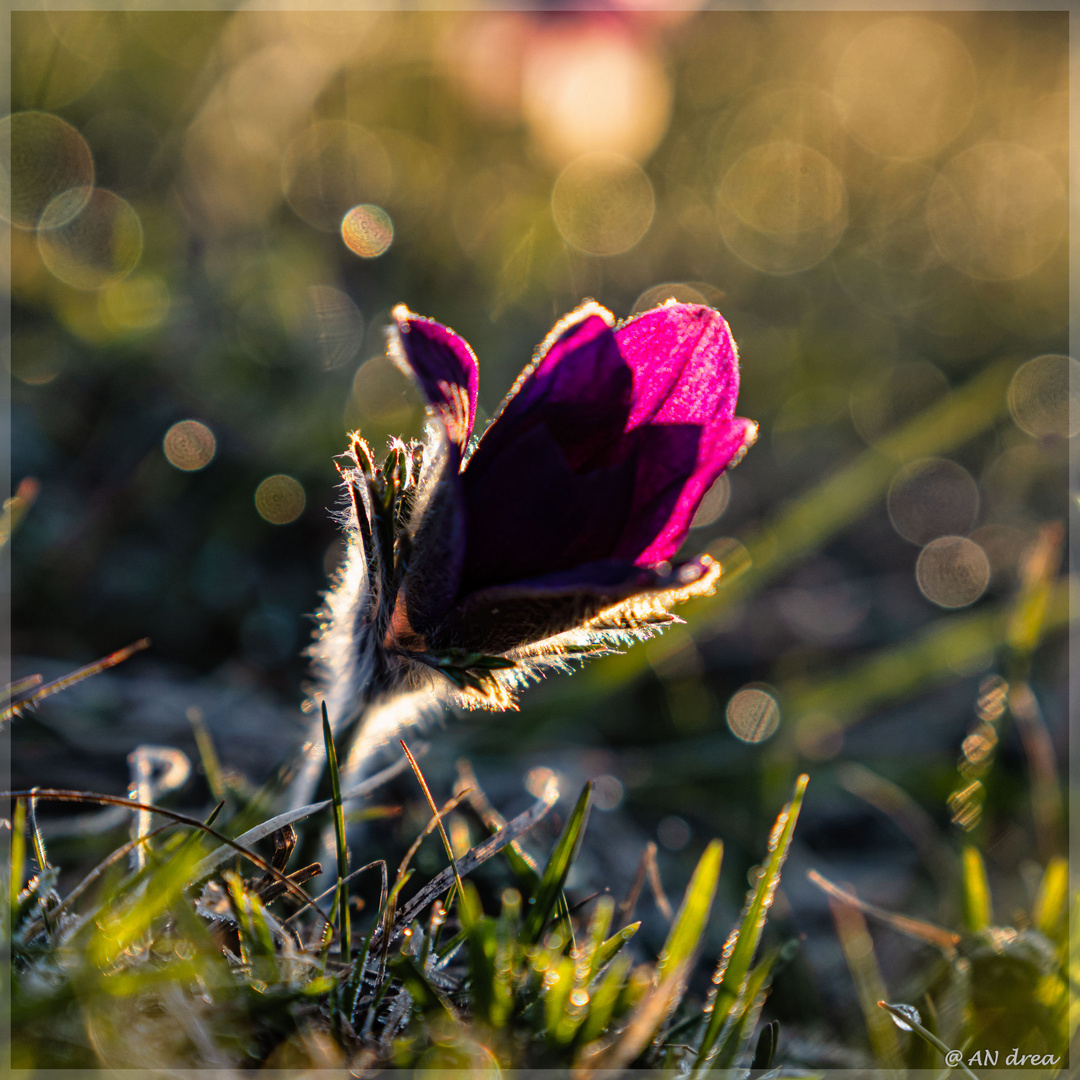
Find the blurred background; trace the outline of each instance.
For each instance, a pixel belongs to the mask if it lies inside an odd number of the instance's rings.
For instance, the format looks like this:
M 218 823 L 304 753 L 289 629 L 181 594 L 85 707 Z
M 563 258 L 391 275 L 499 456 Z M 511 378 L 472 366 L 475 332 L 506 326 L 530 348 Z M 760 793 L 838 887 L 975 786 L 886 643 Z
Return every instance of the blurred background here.
M 509 816 L 553 769 L 571 800 L 586 777 L 600 778 L 579 885 L 625 891 L 645 843 L 657 842 L 662 877 L 675 897 L 710 836 L 727 843 L 717 950 L 797 771 L 812 779 L 775 917 L 804 944 L 777 982 L 770 1007 L 795 1032 L 858 1052 L 860 1020 L 825 898 L 804 877 L 811 866 L 882 907 L 957 926 L 956 851 L 972 839 L 984 850 L 1000 920 L 1028 904 L 1039 863 L 1066 843 L 1058 772 L 1066 763 L 1066 595 L 1059 574 L 1076 364 L 1068 354 L 1067 12 L 863 13 L 640 12 L 13 12 L 11 114 L 0 122 L 10 246 L 12 481 L 32 480 L 9 507 L 14 674 L 54 677 L 148 635 L 151 649 L 20 717 L 13 726 L 13 782 L 125 791 L 128 753 L 140 742 L 178 747 L 196 759 L 192 721 L 204 723 L 226 768 L 258 785 L 293 752 L 309 721 L 300 712 L 310 618 L 340 553 L 333 460 L 357 426 L 373 445 L 422 432 L 419 397 L 382 354 L 390 307 L 399 302 L 456 328 L 479 354 L 481 420 L 491 414 L 554 321 L 589 296 L 622 317 L 673 296 L 719 307 L 739 342 L 744 377 L 739 412 L 761 423 L 759 444 L 708 496 L 686 547 L 721 557 L 731 581 L 657 642 L 526 692 L 520 715 L 464 715 L 436 734 L 424 767 L 434 788 L 448 795 L 457 756 L 468 756 L 491 799 Z M 885 982 L 898 994 L 915 985 L 926 948 L 875 928 Z M 1004 686 L 1019 671 L 1034 693 L 1030 725 L 1006 715 Z M 407 842 L 427 812 L 421 807 L 385 829 Z M 190 806 L 207 794 L 197 778 L 179 798 Z

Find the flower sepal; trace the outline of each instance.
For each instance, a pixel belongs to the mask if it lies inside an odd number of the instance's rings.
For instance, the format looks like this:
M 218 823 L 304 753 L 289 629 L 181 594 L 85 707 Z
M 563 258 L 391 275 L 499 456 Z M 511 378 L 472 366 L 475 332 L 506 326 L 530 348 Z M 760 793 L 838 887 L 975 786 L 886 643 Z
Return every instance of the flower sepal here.
M 493 677 L 493 672 L 517 668 L 517 660 L 503 656 L 489 655 L 452 648 L 438 651 L 408 653 L 410 659 L 428 666 L 448 678 L 461 691 L 475 691 L 485 698 L 491 693 L 497 691 L 499 684 L 497 679 Z

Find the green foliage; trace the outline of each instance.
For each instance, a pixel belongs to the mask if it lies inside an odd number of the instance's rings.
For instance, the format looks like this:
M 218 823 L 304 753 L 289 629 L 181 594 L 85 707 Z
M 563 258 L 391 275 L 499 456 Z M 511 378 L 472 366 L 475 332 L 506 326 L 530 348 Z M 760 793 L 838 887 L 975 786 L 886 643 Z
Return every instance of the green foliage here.
M 1065 1071 L 1078 1024 L 1078 1011 L 1072 1003 L 1076 974 L 1077 926 L 1068 929 L 1064 860 L 1052 859 L 1043 872 L 1031 912 L 1018 914 L 1016 926 L 993 925 L 991 901 L 983 859 L 977 848 L 968 844 L 961 854 L 963 872 L 961 881 L 965 934 L 956 934 L 900 918 L 871 907 L 819 880 L 841 902 L 834 912 L 848 962 L 857 984 L 866 980 L 859 966 L 873 961 L 873 947 L 864 930 L 862 948 L 856 943 L 863 910 L 900 932 L 935 943 L 941 951 L 943 963 L 932 976 L 925 970 L 908 995 L 921 1005 L 877 1003 L 893 1017 L 898 1028 L 915 1032 L 922 1041 L 906 1041 L 905 1064 L 909 1067 L 938 1067 L 938 1058 L 927 1063 L 920 1049 L 926 1045 L 971 1077 L 967 1064 L 1004 1066 L 1011 1050 L 1035 1056 L 1040 1075 L 1054 1077 Z M 871 1014 L 866 1016 L 871 1044 L 880 1043 Z M 990 1054 L 993 1061 L 975 1055 Z
M 656 1066 L 722 1060 L 728 1066 L 748 1055 L 760 1003 L 780 950 L 774 947 L 752 966 L 806 785 L 804 776 L 773 830 L 766 865 L 721 959 L 720 991 L 701 1003 L 691 988 L 720 875 L 722 844 L 714 840 L 703 852 L 658 958 L 652 962 L 631 950 L 640 922 L 615 927 L 616 902 L 605 894 L 580 911 L 568 909 L 562 891 L 583 837 L 592 787 L 585 786 L 542 872 L 527 892 L 504 888 L 497 914 L 486 914 L 481 894 L 470 879 L 454 887 L 445 907 L 437 895 L 455 879 L 441 875 L 417 895 L 430 912 L 401 899 L 413 873 L 404 863 L 356 953 L 347 953 L 342 926 L 312 903 L 285 917 L 270 910 L 293 892 L 279 887 L 292 842 L 280 844 L 266 873 L 256 878 L 226 867 L 208 881 L 200 868 L 215 838 L 208 824 L 188 832 L 157 829 L 140 838 L 144 865 L 124 873 L 118 860 L 78 893 L 78 907 L 55 893 L 59 871 L 49 867 L 18 892 L 8 927 L 13 964 L 12 1059 L 17 1067 L 89 1066 L 132 1067 L 288 1066 L 490 1064 L 502 1067 L 573 1067 L 583 1075 L 630 1063 Z M 484 852 L 502 851 L 553 802 L 549 797 L 456 861 L 468 872 Z M 772 1027 L 758 1042 L 755 1061 L 772 1057 L 777 1035 Z M 21 856 L 16 843 L 8 873 L 17 882 Z M 340 821 L 340 795 L 329 808 Z M 25 830 L 25 812 L 18 810 L 15 823 Z M 345 875 L 340 865 L 335 896 Z

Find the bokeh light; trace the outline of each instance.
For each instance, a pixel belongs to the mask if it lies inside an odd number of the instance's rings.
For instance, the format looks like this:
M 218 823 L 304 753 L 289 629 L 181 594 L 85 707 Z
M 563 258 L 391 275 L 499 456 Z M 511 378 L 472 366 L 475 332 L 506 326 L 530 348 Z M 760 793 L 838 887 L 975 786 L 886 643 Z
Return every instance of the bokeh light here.
M 375 258 L 385 253 L 392 244 L 394 233 L 393 224 L 389 215 L 381 207 L 371 204 L 363 204 L 351 208 L 344 216 L 341 222 L 341 233 L 343 241 L 351 251 L 363 258 Z
M 102 289 L 98 295 L 98 312 L 107 328 L 122 332 L 148 331 L 160 325 L 170 311 L 170 296 L 167 284 L 158 275 L 134 274 Z
M 959 536 L 943 536 L 932 541 L 920 552 L 916 565 L 916 577 L 919 589 L 928 600 L 943 608 L 959 608 L 972 604 L 983 594 L 990 580 L 990 563 L 981 547 L 971 539 Z
M 594 779 L 593 803 L 599 810 L 612 811 L 619 807 L 623 800 L 624 792 L 623 784 L 618 778 L 610 774 L 602 774 Z
M 656 147 L 668 128 L 672 94 L 663 66 L 644 42 L 605 26 L 589 32 L 551 33 L 531 43 L 522 74 L 522 110 L 543 153 L 558 166 L 586 152 L 603 150 L 643 161 Z
M 849 152 L 849 143 L 833 96 L 808 81 L 796 80 L 769 81 L 754 89 L 744 104 L 722 113 L 709 138 L 709 162 L 722 174 L 741 156 L 755 147 L 780 142 L 808 146 L 822 154 L 842 170 Z
M 376 356 L 360 365 L 353 378 L 350 396 L 345 408 L 344 423 L 347 429 L 359 428 L 369 432 L 383 430 L 389 433 L 407 433 L 419 428 L 422 407 L 419 395 L 412 381 L 385 356 Z
M 657 837 L 660 843 L 665 849 L 675 852 L 685 849 L 692 838 L 692 831 L 688 822 L 682 817 L 678 815 L 669 815 L 661 819 L 657 826 Z
M 844 729 L 833 716 L 823 712 L 810 712 L 799 719 L 795 727 L 795 743 L 800 753 L 809 760 L 823 761 L 830 760 L 838 756 L 843 748 L 844 738 Z
M 30 22 L 14 19 L 11 28 L 11 85 L 16 100 L 27 101 L 41 109 L 57 109 L 80 99 L 96 84 L 116 55 L 114 36 L 116 27 L 103 11 L 85 12 L 64 12 L 52 10 L 46 12 L 45 25 L 36 33 L 29 32 Z M 79 45 L 80 35 L 85 44 Z
M 721 302 L 722 294 L 720 290 L 704 282 L 669 282 L 652 286 L 642 292 L 635 301 L 630 310 L 631 315 L 650 310 L 672 299 L 682 303 L 716 306 Z
M 329 371 L 343 366 L 355 358 L 362 344 L 364 331 L 364 318 L 357 306 L 345 292 L 328 285 L 315 285 L 308 288 L 312 314 L 312 325 L 311 330 L 315 349 L 323 369 Z
M 1009 411 L 1017 425 L 1028 434 L 1037 437 L 1052 435 L 1070 438 L 1080 430 L 1080 363 L 1068 356 L 1048 354 L 1029 360 L 1019 368 L 1011 380 L 1008 392 Z
M 290 145 L 282 161 L 282 185 L 289 204 L 304 221 L 323 231 L 336 231 L 351 208 L 361 204 L 383 202 L 390 189 L 392 172 L 388 156 L 377 136 L 359 125 L 345 121 L 323 121 L 306 128 Z
M 746 743 L 759 743 L 769 738 L 777 730 L 780 720 L 780 709 L 775 697 L 765 689 L 752 687 L 745 687 L 734 694 L 727 704 L 725 716 L 728 727 L 737 738 Z
M 281 525 L 293 522 L 300 516 L 306 506 L 306 498 L 304 490 L 300 483 L 292 477 L 284 474 L 276 474 L 265 479 L 257 486 L 254 499 L 256 508 L 262 518 L 272 524 Z
M 43 386 L 54 380 L 63 368 L 64 354 L 58 335 L 43 329 L 21 331 L 12 336 L 10 356 L 11 375 L 25 384 L 33 386 Z
M 143 232 L 139 216 L 127 201 L 109 190 L 95 188 L 83 209 L 63 226 L 40 231 L 38 235 L 38 246 L 42 260 L 55 277 L 77 289 L 90 291 L 103 288 L 126 277 L 139 262 L 143 247 Z M 65 200 L 63 193 L 50 206 Z M 51 213 L 48 206 L 42 216 L 47 219 Z
M 537 799 L 543 797 L 553 783 L 558 784 L 561 779 L 553 770 L 545 766 L 538 766 L 530 769 L 526 774 L 523 783 L 526 790 Z
M 775 607 L 785 624 L 804 641 L 818 643 L 838 643 L 859 630 L 870 612 L 872 594 L 866 583 L 855 576 L 842 564 L 822 556 L 795 573 L 788 587 L 777 590 L 774 600 Z
M 873 152 L 886 157 L 915 158 L 928 156 L 940 150 L 960 134 L 970 119 L 975 102 L 976 82 L 974 66 L 965 46 L 950 30 L 930 18 L 904 15 L 879 21 L 857 35 L 840 58 L 833 86 L 851 133 Z
M 927 205 L 928 224 L 934 240 L 943 257 L 967 275 L 979 279 L 1000 280 L 1017 279 L 1033 272 L 1051 255 L 1063 237 L 1067 223 L 1066 190 L 1060 175 L 1040 153 L 1017 143 L 986 142 L 962 150 L 945 165 L 932 186 Z
M 59 227 L 76 216 L 89 200 L 94 182 L 94 166 L 91 151 L 84 137 L 72 126 L 56 116 L 38 111 L 25 111 L 0 118 L 0 216 L 20 228 Z M 48 208 L 50 212 L 46 221 L 41 221 Z
M 726 471 L 713 484 L 703 498 L 695 514 L 691 524 L 691 528 L 699 528 L 708 526 L 716 522 L 723 514 L 729 504 L 731 492 L 731 483 Z
M 210 428 L 197 420 L 185 420 L 172 425 L 166 433 L 163 440 L 163 449 L 168 462 L 181 471 L 197 471 L 206 467 L 213 458 L 216 451 L 216 439 Z
M 567 165 L 556 180 L 551 199 L 553 216 L 559 232 L 567 242 L 587 254 L 605 256 L 615 255 L 629 250 L 645 235 L 653 219 L 655 200 L 652 185 L 643 170 L 629 158 L 610 152 L 598 151 L 582 155 Z
M 847 203 L 844 178 L 829 159 L 811 147 L 794 142 L 782 141 L 758 145 L 746 151 L 724 174 L 718 193 L 718 223 L 726 244 L 745 263 L 768 274 L 788 274 L 807 269 L 824 259 L 838 243 L 847 223 Z
M 915 460 L 899 470 L 890 485 L 887 498 L 888 515 L 894 528 L 903 538 L 919 545 L 946 534 L 965 534 L 972 528 L 978 515 L 980 500 L 978 486 L 968 471 L 955 462 L 938 458 Z

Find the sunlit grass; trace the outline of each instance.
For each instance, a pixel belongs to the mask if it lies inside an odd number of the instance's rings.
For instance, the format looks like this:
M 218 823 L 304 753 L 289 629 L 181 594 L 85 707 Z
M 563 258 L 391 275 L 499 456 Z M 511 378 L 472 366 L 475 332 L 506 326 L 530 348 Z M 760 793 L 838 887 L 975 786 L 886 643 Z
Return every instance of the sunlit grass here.
M 518 885 L 504 889 L 497 914 L 488 914 L 468 873 L 521 837 L 549 811 L 559 795 L 551 784 L 542 799 L 404 901 L 412 873 L 404 860 L 377 910 L 361 917 L 367 928 L 352 955 L 340 792 L 328 807 L 338 823 L 340 860 L 330 911 L 309 900 L 284 867 L 294 841 L 285 840 L 269 863 L 233 840 L 228 844 L 263 873 L 260 878 L 208 862 L 209 841 L 221 840 L 220 803 L 204 825 L 170 812 L 186 829 L 154 828 L 123 847 L 63 899 L 58 890 L 59 875 L 28 812 L 42 799 L 74 796 L 47 792 L 18 794 L 5 893 L 11 899 L 4 927 L 13 964 L 12 1061 L 16 1067 L 92 1066 L 353 1065 L 570 1066 L 582 1074 L 628 1065 L 730 1065 L 748 1050 L 777 950 L 774 946 L 751 968 L 793 832 L 806 781 L 804 776 L 775 826 L 766 863 L 728 940 L 706 1002 L 688 990 L 707 928 L 721 866 L 722 845 L 716 840 L 704 852 L 655 962 L 629 951 L 639 923 L 608 894 L 569 909 L 563 888 L 586 829 L 591 787 L 583 789 L 540 876 L 512 858 Z M 125 869 L 122 860 L 138 846 L 146 860 L 141 867 Z M 283 898 L 295 909 L 287 918 L 270 910 Z M 434 813 L 431 828 L 441 827 L 442 812 Z M 86 793 L 80 801 L 106 801 Z

